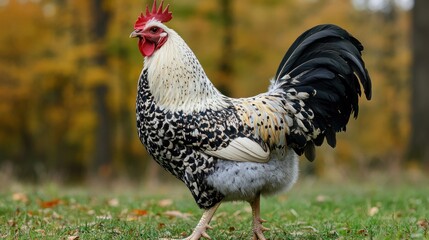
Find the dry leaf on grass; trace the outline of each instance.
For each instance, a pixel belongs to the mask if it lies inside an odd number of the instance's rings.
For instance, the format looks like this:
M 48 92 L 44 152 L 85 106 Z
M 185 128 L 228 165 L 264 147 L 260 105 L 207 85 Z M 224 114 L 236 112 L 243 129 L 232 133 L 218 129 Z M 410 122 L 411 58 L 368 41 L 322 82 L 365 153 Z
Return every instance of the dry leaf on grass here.
M 175 217 L 185 219 L 190 219 L 188 218 L 192 215 L 189 213 L 183 213 L 179 211 L 175 210 L 171 210 L 173 211 L 166 211 L 165 210 L 164 215 L 171 217 Z
M 19 202 L 26 203 L 28 202 L 28 198 L 26 194 L 22 193 L 13 193 L 12 195 L 12 199 L 15 201 Z
M 161 223 L 163 222 L 159 223 L 158 224 L 157 229 L 159 230 L 165 227 L 166 226 L 165 223 Z
M 364 236 L 368 236 L 368 231 L 365 229 L 360 229 L 360 231 L 359 229 L 357 233 Z
M 325 202 L 330 198 L 324 195 L 318 195 L 316 198 L 316 202 L 320 202 L 321 203 Z
M 136 216 L 143 216 L 148 214 L 147 210 L 138 209 L 134 209 L 133 211 L 132 209 L 132 214 Z
M 57 212 L 53 211 L 51 217 L 54 219 L 63 219 L 63 217 L 59 214 Z
M 418 221 L 417 222 L 418 226 L 419 226 L 425 230 L 428 230 L 429 228 L 429 221 L 426 219 L 422 219 Z
M 377 207 L 371 207 L 368 211 L 368 215 L 371 216 L 373 216 L 379 212 L 379 208 Z
M 163 199 L 159 201 L 158 202 L 158 206 L 162 207 L 166 207 L 171 205 L 173 204 L 173 200 L 171 199 Z
M 113 198 L 109 200 L 108 199 L 107 204 L 112 207 L 116 207 L 119 206 L 119 200 L 117 198 Z
M 135 221 L 139 220 L 139 218 L 148 214 L 148 211 L 143 209 L 135 209 L 131 211 L 129 215 L 128 213 L 126 220 L 127 218 L 127 221 Z
M 54 200 L 46 201 L 41 201 L 39 202 L 39 206 L 42 208 L 52 208 L 60 204 L 61 202 L 61 200 L 59 199 L 52 199 Z
M 7 223 L 10 227 L 15 227 L 17 225 L 16 221 L 12 220 L 8 220 Z

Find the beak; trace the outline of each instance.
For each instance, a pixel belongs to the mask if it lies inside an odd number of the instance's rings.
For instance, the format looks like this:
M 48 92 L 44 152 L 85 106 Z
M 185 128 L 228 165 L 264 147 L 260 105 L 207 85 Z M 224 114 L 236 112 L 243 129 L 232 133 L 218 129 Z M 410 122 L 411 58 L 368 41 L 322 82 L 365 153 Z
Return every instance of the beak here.
M 132 38 L 140 37 L 141 35 L 141 30 L 134 30 L 130 35 L 129 37 Z

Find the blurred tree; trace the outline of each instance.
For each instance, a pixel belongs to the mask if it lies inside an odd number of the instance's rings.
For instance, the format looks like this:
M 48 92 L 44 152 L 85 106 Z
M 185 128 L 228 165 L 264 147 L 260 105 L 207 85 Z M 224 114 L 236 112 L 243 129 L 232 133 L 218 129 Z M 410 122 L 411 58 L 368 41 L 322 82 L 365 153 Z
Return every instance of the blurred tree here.
M 107 62 L 106 49 L 105 47 L 108 29 L 111 17 L 109 6 L 104 0 L 92 0 L 90 6 L 91 18 L 90 35 L 90 40 L 96 49 L 95 53 L 92 57 L 92 68 L 101 72 L 104 71 L 104 73 L 99 75 L 100 79 L 95 79 L 94 87 L 92 87 L 95 103 L 95 110 L 97 122 L 96 129 L 94 156 L 92 164 L 90 176 L 97 178 L 101 177 L 105 178 L 110 177 L 111 173 L 112 153 L 112 139 L 113 135 L 111 132 L 113 128 L 111 122 L 112 117 L 107 104 L 107 98 L 109 90 L 109 86 L 104 79 L 106 70 L 104 70 L 109 68 Z
M 412 76 L 412 80 L 411 85 L 412 89 L 411 98 L 411 134 L 409 142 L 408 157 L 408 161 L 416 161 L 424 164 L 428 169 L 429 167 L 429 100 L 427 92 L 429 88 L 429 49 L 428 45 L 429 41 L 429 16 L 428 18 L 429 1 L 425 0 L 415 0 L 413 11 L 412 26 L 412 51 L 413 55 Z
M 220 81 L 218 85 L 218 89 L 223 93 L 227 95 L 231 96 L 231 88 L 227 86 L 230 85 L 233 78 L 234 55 L 233 46 L 233 39 L 234 33 L 233 29 L 234 25 L 234 20 L 233 11 L 232 7 L 233 5 L 231 0 L 219 0 L 220 7 L 221 11 L 221 23 L 223 30 L 223 34 L 221 42 L 221 56 L 219 59 L 219 74 L 218 78 Z
M 116 1 L 56 0 L 0 0 L 0 129 L 0 169 L 3 162 L 12 162 L 24 177 L 53 173 L 66 180 L 81 180 L 94 173 L 141 177 L 144 170 L 157 174 L 148 163 L 150 159 L 138 139 L 135 127 L 135 105 L 136 83 L 143 61 L 134 41 L 128 38 L 136 17 L 152 0 L 139 1 L 131 0 Z M 356 158 L 365 163 L 373 159 L 389 163 L 390 152 L 403 152 L 407 137 L 408 89 L 406 84 L 409 53 L 408 33 L 409 29 L 408 13 L 397 8 L 393 19 L 384 13 L 374 12 L 367 9 L 358 11 L 349 1 L 321 0 L 317 1 L 289 0 L 250 0 L 244 4 L 240 1 L 214 0 L 206 1 L 182 0 L 170 3 L 174 18 L 167 25 L 178 32 L 195 52 L 210 79 L 223 91 L 236 97 L 252 96 L 266 90 L 280 60 L 290 44 L 305 30 L 317 24 L 332 23 L 340 25 L 355 35 L 365 46 L 364 57 L 374 83 L 374 99 L 370 102 L 362 101 L 360 118 L 349 126 L 347 134 L 341 134 L 336 150 L 319 149 L 316 170 L 338 167 L 339 158 L 344 165 L 353 165 Z M 416 119 L 426 123 L 420 112 Z M 423 55 L 423 50 L 415 50 Z M 427 88 L 417 87 L 422 91 Z

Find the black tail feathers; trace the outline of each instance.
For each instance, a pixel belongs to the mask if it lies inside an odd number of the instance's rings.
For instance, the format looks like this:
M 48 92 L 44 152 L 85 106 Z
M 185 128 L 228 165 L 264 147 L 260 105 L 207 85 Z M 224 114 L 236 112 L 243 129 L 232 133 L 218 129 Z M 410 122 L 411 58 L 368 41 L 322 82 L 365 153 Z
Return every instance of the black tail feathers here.
M 299 154 L 305 153 L 311 157 L 315 145 L 321 145 L 325 137 L 329 145 L 335 147 L 336 141 L 335 132 L 345 131 L 351 113 L 356 119 L 359 110 L 358 99 L 362 92 L 361 85 L 368 101 L 371 97 L 371 81 L 361 56 L 363 49 L 362 44 L 345 30 L 335 25 L 326 24 L 313 27 L 302 34 L 292 45 L 286 53 L 280 64 L 275 77 L 275 85 L 279 86 L 287 92 L 292 90 L 298 93 L 303 92 L 308 93 L 310 97 L 301 100 L 304 104 L 297 112 L 304 112 L 310 115 L 313 119 L 306 119 L 306 128 L 302 128 L 298 124 L 293 127 L 287 137 L 288 144 Z

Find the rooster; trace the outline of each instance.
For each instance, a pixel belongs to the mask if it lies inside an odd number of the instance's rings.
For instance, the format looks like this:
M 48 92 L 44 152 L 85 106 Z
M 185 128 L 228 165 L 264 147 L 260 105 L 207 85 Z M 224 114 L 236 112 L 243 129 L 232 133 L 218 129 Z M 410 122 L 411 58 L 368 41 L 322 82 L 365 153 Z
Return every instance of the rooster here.
M 178 34 L 164 24 L 172 19 L 172 13 L 161 3 L 158 8 L 155 0 L 151 10 L 146 6 L 146 12 L 139 16 L 130 37 L 137 38 L 139 51 L 144 57 L 144 66 L 139 79 L 136 106 L 137 127 L 139 138 L 156 162 L 184 183 L 190 190 L 198 206 L 204 210 L 202 217 L 188 239 L 210 238 L 207 232 L 212 217 L 221 203 L 227 201 L 246 201 L 250 203 L 253 217 L 252 228 L 254 239 L 265 239 L 263 232 L 267 230 L 260 215 L 260 196 L 274 194 L 288 189 L 296 182 L 298 175 L 298 156 L 303 154 L 312 162 L 315 158 L 315 146 L 319 146 L 326 140 L 330 146 L 336 147 L 336 132 L 344 131 L 351 115 L 358 117 L 358 99 L 363 89 L 367 99 L 371 99 L 371 81 L 361 56 L 362 46 L 360 42 L 340 27 L 333 25 L 319 25 L 304 32 L 292 45 L 282 60 L 267 92 L 248 98 L 230 98 L 220 93 L 210 81 L 192 50 Z

